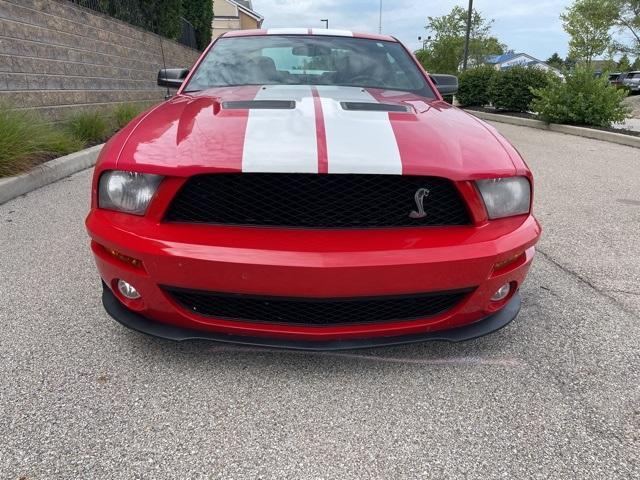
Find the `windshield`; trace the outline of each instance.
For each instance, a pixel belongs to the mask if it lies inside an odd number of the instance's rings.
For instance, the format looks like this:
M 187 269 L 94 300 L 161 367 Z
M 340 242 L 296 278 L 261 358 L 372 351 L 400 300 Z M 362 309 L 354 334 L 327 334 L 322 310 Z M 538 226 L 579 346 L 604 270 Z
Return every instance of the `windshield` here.
M 290 36 L 269 35 L 262 36 L 222 38 L 218 40 L 198 68 L 185 89 L 186 92 L 216 87 L 247 85 L 334 85 L 364 87 L 406 91 L 430 98 L 436 97 L 408 53 L 399 43 L 350 37 Z

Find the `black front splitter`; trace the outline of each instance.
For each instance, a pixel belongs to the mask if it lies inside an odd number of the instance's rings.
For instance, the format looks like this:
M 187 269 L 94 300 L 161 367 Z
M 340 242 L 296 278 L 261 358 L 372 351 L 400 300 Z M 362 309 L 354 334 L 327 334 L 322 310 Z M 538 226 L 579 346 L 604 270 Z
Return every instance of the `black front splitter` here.
M 399 345 L 404 344 L 431 341 L 461 342 L 477 338 L 499 330 L 516 318 L 521 306 L 521 298 L 518 292 L 512 298 L 500 311 L 472 324 L 449 330 L 401 336 L 327 341 L 303 341 L 279 338 L 249 337 L 188 329 L 152 321 L 126 308 L 115 296 L 107 286 L 103 284 L 102 302 L 107 312 L 117 321 L 128 328 L 153 336 L 176 341 L 199 340 L 205 340 L 263 347 L 321 351 L 344 350 Z

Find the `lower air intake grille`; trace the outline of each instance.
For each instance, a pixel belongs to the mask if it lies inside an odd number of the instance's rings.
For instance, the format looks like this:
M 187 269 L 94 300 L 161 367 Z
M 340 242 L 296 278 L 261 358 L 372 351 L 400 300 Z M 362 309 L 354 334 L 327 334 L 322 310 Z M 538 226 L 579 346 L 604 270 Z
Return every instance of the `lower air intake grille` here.
M 313 229 L 336 229 L 467 225 L 471 223 L 465 205 L 454 184 L 445 178 L 395 175 L 325 174 L 232 173 L 194 176 L 188 180 L 173 200 L 165 215 L 165 221 L 172 222 L 229 225 L 282 227 Z
M 333 326 L 410 320 L 430 317 L 443 313 L 457 305 L 472 289 L 459 291 L 383 297 L 367 297 L 323 299 L 305 298 L 273 297 L 185 290 L 171 287 L 163 287 L 166 293 L 185 309 L 202 316 L 264 323 L 305 325 L 310 326 Z

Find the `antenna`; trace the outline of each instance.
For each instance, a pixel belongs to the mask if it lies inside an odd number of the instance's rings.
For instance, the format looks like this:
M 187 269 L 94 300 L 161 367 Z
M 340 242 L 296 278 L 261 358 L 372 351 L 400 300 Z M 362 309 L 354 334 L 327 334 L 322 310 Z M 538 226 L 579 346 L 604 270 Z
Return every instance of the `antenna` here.
M 166 81 L 167 79 L 166 67 L 166 63 L 165 56 L 163 46 L 163 40 L 161 35 L 159 35 L 162 60 L 163 64 L 163 71 L 165 78 Z M 167 100 L 171 98 L 171 94 L 168 85 L 167 87 L 165 96 L 165 100 Z

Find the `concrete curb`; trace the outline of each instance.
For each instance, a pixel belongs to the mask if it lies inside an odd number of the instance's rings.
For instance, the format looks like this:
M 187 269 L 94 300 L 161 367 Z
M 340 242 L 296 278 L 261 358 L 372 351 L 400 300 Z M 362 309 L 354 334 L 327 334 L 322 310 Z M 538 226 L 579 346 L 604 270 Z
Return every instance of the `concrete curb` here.
M 22 175 L 0 179 L 0 205 L 8 201 L 66 177 L 95 165 L 99 154 L 104 144 L 102 144 L 66 156 L 55 159 L 38 166 L 32 170 Z
M 514 125 L 553 131 L 559 133 L 567 134 L 624 145 L 637 148 L 640 148 L 640 137 L 582 127 L 568 125 L 554 124 L 547 124 L 541 121 L 531 119 L 499 114 L 495 114 L 471 110 L 465 110 L 466 112 L 484 120 L 487 120 Z

